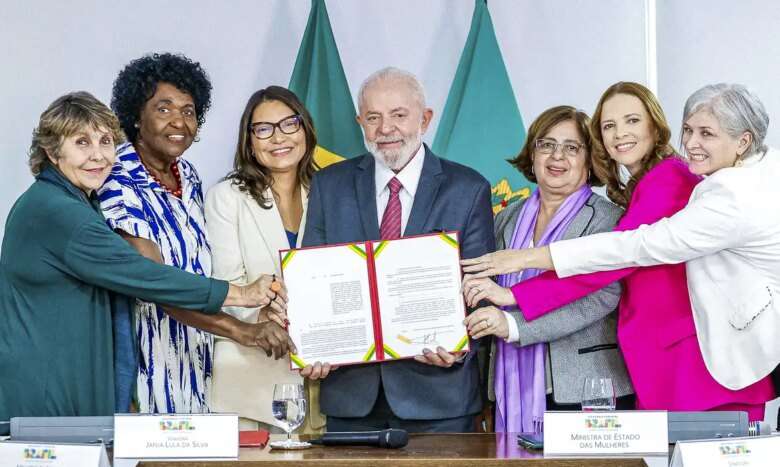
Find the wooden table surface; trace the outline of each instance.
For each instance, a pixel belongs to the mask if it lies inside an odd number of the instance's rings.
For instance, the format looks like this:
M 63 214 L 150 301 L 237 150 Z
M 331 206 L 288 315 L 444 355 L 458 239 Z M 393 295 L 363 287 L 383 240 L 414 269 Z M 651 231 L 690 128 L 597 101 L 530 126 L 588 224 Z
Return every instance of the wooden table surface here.
M 592 458 L 562 459 L 544 458 L 540 452 L 528 451 L 517 445 L 515 434 L 422 434 L 411 434 L 409 444 L 403 449 L 384 449 L 368 447 L 329 447 L 315 446 L 309 449 L 296 451 L 279 451 L 268 448 L 241 448 L 239 459 L 229 461 L 189 462 L 185 465 L 208 467 L 227 466 L 249 467 L 257 466 L 282 465 L 286 467 L 315 465 L 319 467 L 344 466 L 390 466 L 397 467 L 412 466 L 437 467 L 484 466 L 569 467 L 647 467 L 642 458 L 616 458 L 604 459 Z M 159 467 L 182 467 L 182 462 L 142 461 L 138 466 Z M 283 439 L 285 435 L 271 435 L 272 440 Z M 308 436 L 301 436 L 305 441 Z

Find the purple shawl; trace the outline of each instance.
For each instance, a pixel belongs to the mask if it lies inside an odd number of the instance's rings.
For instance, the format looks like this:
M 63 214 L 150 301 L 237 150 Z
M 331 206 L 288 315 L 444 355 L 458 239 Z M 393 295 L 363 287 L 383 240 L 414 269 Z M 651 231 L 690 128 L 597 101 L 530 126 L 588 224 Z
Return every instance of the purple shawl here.
M 495 432 L 539 432 L 546 406 L 545 367 L 545 342 L 519 347 L 500 339 L 495 339 L 497 348 L 495 370 L 496 420 Z M 574 218 L 592 194 L 590 186 L 586 184 L 566 198 L 554 215 L 536 246 L 543 246 L 561 239 Z M 530 247 L 540 207 L 540 197 L 538 187 L 521 208 L 511 242 L 506 248 L 519 249 Z M 497 282 L 501 287 L 509 287 L 521 281 L 537 276 L 545 271 L 537 269 L 526 269 L 519 273 L 500 275 Z

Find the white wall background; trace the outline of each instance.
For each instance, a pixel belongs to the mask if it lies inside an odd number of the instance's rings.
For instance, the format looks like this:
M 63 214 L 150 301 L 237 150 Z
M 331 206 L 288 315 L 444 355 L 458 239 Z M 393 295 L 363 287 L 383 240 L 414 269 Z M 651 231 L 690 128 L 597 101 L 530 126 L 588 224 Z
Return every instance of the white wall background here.
M 311 5 L 308 0 L 234 0 L 230 2 L 147 0 L 117 3 L 98 0 L 44 1 L 5 1 L 0 9 L 0 152 L 0 221 L 2 225 L 14 201 L 32 181 L 26 165 L 26 152 L 39 115 L 53 99 L 71 90 L 86 89 L 108 104 L 115 74 L 130 60 L 153 51 L 181 52 L 204 65 L 214 85 L 213 104 L 200 139 L 185 155 L 196 165 L 207 187 L 226 174 L 230 166 L 241 111 L 250 93 L 269 84 L 287 85 Z M 489 7 L 506 64 L 526 126 L 543 110 L 553 105 L 570 104 L 591 112 L 603 89 L 619 79 L 647 83 L 646 55 L 645 0 L 489 0 Z M 673 129 L 679 126 L 684 99 L 702 84 L 724 81 L 741 81 L 757 91 L 772 116 L 780 115 L 780 94 L 775 88 L 780 72 L 780 42 L 774 38 L 780 19 L 780 2 L 756 0 L 657 0 L 657 52 L 659 96 Z M 380 67 L 395 65 L 416 73 L 426 85 L 430 107 L 441 113 L 469 29 L 473 0 L 327 0 L 330 19 L 353 96 L 363 78 Z M 780 134 L 770 125 L 769 144 L 780 145 Z M 426 139 L 431 142 L 439 120 L 435 119 Z
M 133 9 L 98 0 L 74 0 L 67 2 L 40 2 L 6 2 L 0 11 L 0 57 L 4 72 L 0 74 L 0 152 L 4 162 L 0 180 L 0 222 L 4 222 L 12 203 L 32 181 L 26 166 L 26 154 L 32 130 L 45 107 L 60 94 L 77 89 L 88 90 L 108 104 L 115 74 L 129 61 L 151 51 L 179 51 L 202 63 L 214 84 L 213 104 L 201 133 L 201 140 L 186 153 L 208 186 L 226 174 L 231 165 L 240 114 L 249 94 L 269 84 L 288 84 L 310 8 L 308 0 L 244 0 L 225 2 L 194 0 L 186 3 L 166 1 L 133 0 Z M 645 80 L 643 0 L 570 0 L 542 1 L 490 0 L 489 5 L 498 38 L 524 120 L 528 125 L 542 110 L 565 102 L 590 111 L 604 88 L 618 79 Z M 442 112 L 469 28 L 474 4 L 472 0 L 397 0 L 390 2 L 355 0 L 328 0 L 327 6 L 347 77 L 354 95 L 365 76 L 382 67 L 393 64 L 418 74 L 426 88 L 429 105 L 437 112 Z M 436 117 L 425 139 L 432 142 L 438 121 Z M 602 20 L 609 25 L 593 26 Z
M 780 23 L 780 2 L 769 0 L 658 0 L 657 13 L 659 99 L 664 107 L 668 119 L 674 130 L 674 141 L 679 142 L 679 128 L 685 99 L 694 91 L 707 84 L 722 82 L 735 82 L 745 84 L 758 95 L 765 105 L 770 116 L 770 124 L 767 142 L 772 146 L 780 146 L 780 60 L 780 40 L 776 39 Z

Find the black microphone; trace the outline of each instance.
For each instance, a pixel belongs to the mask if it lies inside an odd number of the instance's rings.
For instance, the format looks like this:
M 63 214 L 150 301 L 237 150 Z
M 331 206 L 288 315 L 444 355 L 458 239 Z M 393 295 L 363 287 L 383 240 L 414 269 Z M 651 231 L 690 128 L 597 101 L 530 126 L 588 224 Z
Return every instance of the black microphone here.
M 408 434 L 405 430 L 399 429 L 387 429 L 379 431 L 351 432 L 325 432 L 321 438 L 309 441 L 316 445 L 339 446 L 374 446 L 384 448 L 401 448 L 407 445 L 408 441 Z

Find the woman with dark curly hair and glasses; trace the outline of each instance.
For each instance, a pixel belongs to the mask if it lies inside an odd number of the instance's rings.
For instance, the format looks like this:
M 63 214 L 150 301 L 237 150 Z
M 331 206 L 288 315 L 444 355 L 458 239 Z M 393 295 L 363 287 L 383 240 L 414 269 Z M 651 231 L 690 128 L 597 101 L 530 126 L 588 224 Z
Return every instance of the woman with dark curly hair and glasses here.
M 266 273 L 281 273 L 278 250 L 299 247 L 302 239 L 309 184 L 316 166 L 313 157 L 317 142 L 315 131 L 310 114 L 294 93 L 282 87 L 271 86 L 254 93 L 249 99 L 240 120 L 233 172 L 207 192 L 205 209 L 208 231 L 213 247 L 213 276 L 237 284 L 247 284 Z M 289 370 L 289 359 L 275 361 L 252 348 L 243 348 L 228 340 L 216 339 L 213 393 L 213 409 L 221 411 L 237 412 L 241 417 L 241 427 L 270 429 L 275 424 L 271 408 L 273 385 L 267 382 L 302 382 L 302 378 Z M 310 406 L 303 432 L 313 432 L 321 429 L 326 421 L 319 411 L 318 382 L 308 382 Z M 267 309 L 230 307 L 224 310 L 246 322 L 279 318 Z M 251 390 L 254 397 L 246 398 L 247 390 Z
M 201 179 L 192 164 L 181 157 L 197 138 L 198 131 L 211 104 L 211 83 L 200 64 L 180 55 L 164 53 L 145 56 L 131 62 L 120 72 L 113 86 L 112 106 L 129 141 L 117 149 L 118 156 L 111 173 L 99 192 L 102 211 L 109 225 L 147 258 L 207 277 L 212 275 L 211 251 L 206 232 Z M 117 334 L 131 336 L 137 360 L 132 362 L 117 362 L 118 375 L 125 375 L 125 381 L 117 381 L 118 410 L 132 395 L 137 398 L 138 410 L 143 413 L 197 413 L 209 411 L 208 397 L 212 370 L 213 334 L 228 337 L 244 345 L 254 345 L 252 337 L 259 323 L 245 323 L 225 313 L 209 316 L 198 315 L 161 304 L 138 299 L 124 328 L 117 317 Z M 269 284 L 275 279 L 268 275 L 260 278 Z M 131 391 L 133 379 L 137 390 Z

